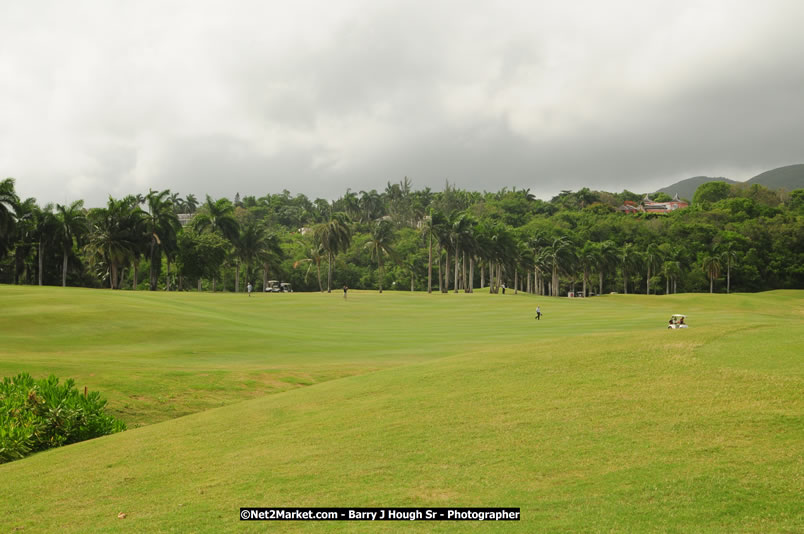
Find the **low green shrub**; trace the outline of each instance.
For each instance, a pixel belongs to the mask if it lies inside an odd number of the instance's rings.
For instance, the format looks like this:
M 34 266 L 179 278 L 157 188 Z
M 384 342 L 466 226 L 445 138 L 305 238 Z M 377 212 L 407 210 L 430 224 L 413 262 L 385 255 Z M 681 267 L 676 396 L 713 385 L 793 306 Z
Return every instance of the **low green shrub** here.
M 85 396 L 74 387 L 74 381 L 70 378 L 60 385 L 58 378 L 52 375 L 46 379 L 37 380 L 24 373 L 11 378 L 5 377 L 0 384 L 0 463 L 16 460 L 32 453 L 121 431 L 126 429 L 125 423 L 103 412 L 107 402 L 97 392 L 91 392 Z

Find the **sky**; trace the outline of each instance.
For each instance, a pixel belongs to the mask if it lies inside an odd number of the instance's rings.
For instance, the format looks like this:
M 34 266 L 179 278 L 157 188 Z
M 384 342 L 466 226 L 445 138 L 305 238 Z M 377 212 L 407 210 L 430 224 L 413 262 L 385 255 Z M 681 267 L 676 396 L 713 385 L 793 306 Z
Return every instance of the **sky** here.
M 804 162 L 804 2 L 796 0 L 556 1 L 319 0 L 269 1 L 74 1 L 0 0 L 0 178 L 14 177 L 19 195 L 62 204 L 81 198 L 90 206 L 104 205 L 106 198 L 156 189 L 212 197 L 290 192 L 335 200 L 347 190 L 379 190 L 408 176 L 416 189 L 443 190 L 445 182 L 478 192 L 521 187 L 544 199 L 566 189 L 649 192 L 691 176 L 706 175 L 745 180 L 767 169 Z

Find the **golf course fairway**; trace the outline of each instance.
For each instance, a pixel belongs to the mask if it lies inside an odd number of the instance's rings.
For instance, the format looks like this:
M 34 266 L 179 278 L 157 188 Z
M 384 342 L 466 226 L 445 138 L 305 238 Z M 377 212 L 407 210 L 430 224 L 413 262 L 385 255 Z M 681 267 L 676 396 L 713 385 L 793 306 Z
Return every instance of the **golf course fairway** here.
M 579 300 L 528 295 L 453 294 L 350 291 L 347 301 L 341 294 L 225 294 L 145 292 L 0 286 L 0 377 L 27 372 L 38 378 L 52 374 L 100 392 L 109 402 L 108 411 L 126 422 L 130 430 L 0 464 L 0 531 L 5 532 L 467 532 L 804 532 L 804 291 L 777 291 L 758 294 L 612 295 Z M 520 522 L 301 522 L 242 522 L 238 508 L 245 507 L 520 507 Z M 688 330 L 665 329 L 672 313 L 687 314 Z M 545 315 L 535 321 L 537 304 Z

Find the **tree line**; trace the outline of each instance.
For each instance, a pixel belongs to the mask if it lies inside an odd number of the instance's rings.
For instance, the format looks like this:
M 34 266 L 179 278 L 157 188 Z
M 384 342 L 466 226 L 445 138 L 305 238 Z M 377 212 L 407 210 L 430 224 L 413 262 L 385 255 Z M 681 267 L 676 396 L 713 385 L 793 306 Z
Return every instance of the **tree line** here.
M 465 191 L 447 183 L 442 191 L 414 190 L 409 179 L 387 184 L 383 191 L 347 191 L 335 201 L 284 192 L 277 194 L 199 200 L 166 190 L 109 199 L 104 207 L 86 209 L 83 202 L 39 205 L 34 198 L 21 199 L 15 191 L 14 179 L 0 181 L 0 283 L 162 290 L 243 291 L 248 281 L 259 291 L 267 287 L 269 278 L 290 282 L 296 290 L 329 291 L 338 287 L 454 292 L 485 288 L 496 294 L 503 288 L 543 295 L 622 293 L 731 292 L 804 287 L 804 190 L 789 192 L 715 182 L 704 184 L 696 192 L 690 207 L 665 214 L 623 214 L 616 210 L 625 200 L 640 202 L 644 195 L 589 190 L 564 191 L 547 202 L 536 198 L 527 190 L 505 188 L 496 192 Z M 657 194 L 652 201 L 670 201 L 669 195 Z

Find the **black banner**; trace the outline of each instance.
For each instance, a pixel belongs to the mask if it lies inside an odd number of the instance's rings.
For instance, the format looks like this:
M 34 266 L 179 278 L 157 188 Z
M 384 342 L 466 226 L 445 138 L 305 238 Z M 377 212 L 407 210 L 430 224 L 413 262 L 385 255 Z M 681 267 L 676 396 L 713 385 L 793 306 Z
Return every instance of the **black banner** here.
M 520 521 L 520 508 L 390 508 L 386 507 L 370 508 L 328 508 L 240 507 L 240 519 L 246 521 L 286 521 L 290 520 L 309 521 L 412 521 L 433 520 L 456 521 Z

